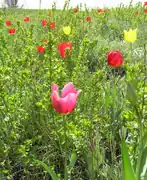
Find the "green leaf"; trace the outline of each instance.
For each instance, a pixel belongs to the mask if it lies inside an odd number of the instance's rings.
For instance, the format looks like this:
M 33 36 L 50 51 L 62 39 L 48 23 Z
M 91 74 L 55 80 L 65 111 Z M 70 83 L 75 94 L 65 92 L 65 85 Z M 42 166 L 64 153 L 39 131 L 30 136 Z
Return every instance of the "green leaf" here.
M 127 86 L 127 95 L 126 96 L 129 101 L 134 105 L 136 105 L 137 101 L 138 101 L 138 97 L 136 93 L 136 91 L 134 87 L 131 83 L 128 83 Z
M 43 162 L 38 160 L 35 160 L 35 162 L 42 166 L 45 170 L 49 173 L 53 180 L 58 180 L 58 178 L 55 172 Z
M 140 177 L 140 167 L 142 163 L 141 164 L 142 159 L 141 161 L 142 157 L 142 154 L 144 150 L 145 146 L 146 148 L 147 142 L 147 133 L 145 133 L 140 142 L 139 147 L 139 153 L 137 162 L 137 166 L 136 173 L 137 171 L 136 175 L 137 173 L 137 177 Z
M 137 177 L 138 175 L 138 180 L 142 179 L 141 178 L 141 176 L 145 176 L 145 174 L 147 170 L 147 163 L 146 165 L 147 161 L 147 145 L 142 152 L 141 156 L 139 169 L 138 173 Z
M 131 162 L 130 161 L 128 152 L 124 137 L 122 137 L 122 153 L 123 167 L 123 180 L 136 180 L 135 174 L 133 169 L 131 165 Z
M 70 160 L 70 163 L 68 167 L 69 172 L 71 172 L 73 168 L 75 165 L 77 158 L 77 156 L 75 152 L 72 152 Z
M 143 149 L 147 144 L 147 131 L 144 135 L 142 140 L 143 144 Z

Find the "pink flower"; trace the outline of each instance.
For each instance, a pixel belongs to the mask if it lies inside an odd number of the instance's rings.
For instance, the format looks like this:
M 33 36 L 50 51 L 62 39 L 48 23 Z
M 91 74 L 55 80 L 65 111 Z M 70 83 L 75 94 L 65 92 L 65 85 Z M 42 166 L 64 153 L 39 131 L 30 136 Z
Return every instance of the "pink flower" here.
M 56 111 L 57 112 L 61 114 L 66 114 L 72 112 L 76 106 L 76 104 L 77 98 L 79 94 L 82 91 L 80 90 L 76 90 L 74 87 L 73 83 L 72 82 L 68 82 L 70 83 L 66 84 L 62 90 L 61 97 L 59 95 L 58 89 L 58 85 L 54 84 L 52 86 L 52 93 L 51 97 L 52 105 Z

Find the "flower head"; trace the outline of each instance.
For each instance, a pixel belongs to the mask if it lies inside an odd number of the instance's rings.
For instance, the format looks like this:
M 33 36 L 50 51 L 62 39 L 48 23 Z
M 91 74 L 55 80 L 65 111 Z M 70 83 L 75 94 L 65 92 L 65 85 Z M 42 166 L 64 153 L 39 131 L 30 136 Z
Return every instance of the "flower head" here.
M 136 15 L 140 14 L 139 13 L 139 11 L 136 11 Z
M 30 18 L 29 17 L 25 17 L 24 20 L 24 22 L 29 22 Z
M 72 47 L 72 43 L 69 43 L 63 42 L 58 44 L 58 49 L 60 53 L 61 56 L 64 57 L 65 57 L 71 54 Z M 67 52 L 65 51 L 68 51 L 66 50 L 70 51 L 67 55 Z
M 44 19 L 44 20 L 41 21 L 42 25 L 42 26 L 46 26 L 48 23 L 48 21 Z
M 78 8 L 74 8 L 74 12 L 77 13 L 78 12 Z
M 6 20 L 5 24 L 7 25 L 5 26 L 11 26 L 12 25 L 11 21 L 7 20 Z
M 105 13 L 108 12 L 107 8 L 106 10 L 105 8 L 103 12 Z
M 147 8 L 146 8 L 143 10 L 145 14 L 146 12 L 147 14 Z
M 70 113 L 73 111 L 76 106 L 76 104 L 77 98 L 80 92 L 81 92 L 80 90 L 76 90 L 74 87 L 73 83 L 71 82 L 67 84 L 66 84 L 62 90 L 61 97 L 59 96 L 58 87 L 56 84 L 53 84 L 52 87 L 52 92 L 51 97 L 52 105 L 56 111 L 57 112 L 61 114 L 65 114 Z
M 48 40 L 46 39 L 42 42 L 47 43 L 48 43 Z
M 118 51 L 112 51 L 108 52 L 107 57 L 107 61 L 109 65 L 113 67 L 117 67 L 121 66 L 124 60 L 122 55 L 120 51 L 116 50 Z
M 133 43 L 135 40 L 136 42 L 137 36 L 137 29 L 133 30 L 131 29 L 128 31 L 124 30 L 124 38 L 126 42 Z
M 102 9 L 98 9 L 97 11 L 98 13 L 102 13 L 103 12 Z
M 91 22 L 91 17 L 89 15 L 86 19 L 87 22 Z
M 67 27 L 63 27 L 63 30 L 64 34 L 69 35 L 70 35 L 71 31 L 71 27 L 69 26 L 65 26 Z
M 9 34 L 15 34 L 16 32 L 15 28 L 11 28 L 10 30 L 9 28 Z
M 147 2 L 144 2 L 144 6 L 147 6 Z
M 40 53 L 44 53 L 45 49 L 43 46 L 38 46 L 38 52 Z
M 55 22 L 50 22 L 50 28 L 53 29 L 55 28 Z

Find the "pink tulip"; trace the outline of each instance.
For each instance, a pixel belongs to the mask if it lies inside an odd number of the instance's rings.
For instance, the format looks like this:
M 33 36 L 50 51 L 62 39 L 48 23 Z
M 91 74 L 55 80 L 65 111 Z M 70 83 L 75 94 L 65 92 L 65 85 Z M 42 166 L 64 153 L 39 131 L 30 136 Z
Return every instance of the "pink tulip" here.
M 52 86 L 52 93 L 51 97 L 52 105 L 58 113 L 65 114 L 69 113 L 73 111 L 76 105 L 77 98 L 79 94 L 82 91 L 80 90 L 76 90 L 74 87 L 73 83 L 71 82 L 67 84 L 66 84 L 62 90 L 61 97 L 59 95 L 58 89 L 58 85 L 54 84 Z

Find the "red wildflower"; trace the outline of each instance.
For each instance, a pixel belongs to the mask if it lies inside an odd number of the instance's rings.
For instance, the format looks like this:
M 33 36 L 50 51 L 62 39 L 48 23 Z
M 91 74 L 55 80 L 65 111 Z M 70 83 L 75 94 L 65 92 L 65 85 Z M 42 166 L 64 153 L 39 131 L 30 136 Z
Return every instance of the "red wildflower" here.
M 87 22 L 91 22 L 91 17 L 89 15 L 86 19 Z
M 60 53 L 61 56 L 64 57 L 65 57 L 71 54 L 72 47 L 72 43 L 69 43 L 63 42 L 58 44 L 58 49 Z M 66 50 L 67 52 L 67 50 L 71 51 L 67 54 Z
M 48 16 L 51 17 L 51 13 L 49 13 Z
M 47 43 L 48 43 L 48 40 L 46 39 L 42 42 Z
M 102 13 L 102 9 L 98 9 L 97 11 L 98 13 Z
M 113 67 L 118 67 L 122 65 L 120 64 L 122 64 L 124 60 L 122 55 L 120 51 L 116 50 L 118 51 L 110 51 L 107 55 L 107 61 L 109 65 Z
M 38 46 L 38 51 L 39 53 L 43 53 L 45 50 L 46 49 L 42 46 Z
M 145 10 L 144 8 L 144 13 L 147 13 L 147 7 Z
M 144 6 L 147 6 L 147 2 L 144 2 Z
M 10 28 L 12 29 L 9 29 L 9 34 L 15 34 L 16 30 L 14 28 Z
M 31 19 L 29 17 L 25 17 L 24 20 L 24 22 L 27 22 Z
M 55 22 L 50 22 L 50 28 L 53 29 L 55 28 Z
M 44 20 L 41 21 L 42 25 L 42 26 L 46 26 L 48 23 L 48 21 L 44 19 Z
M 6 20 L 5 24 L 6 22 L 6 26 L 11 26 L 12 23 L 10 22 L 12 21 Z
M 140 12 L 136 11 L 136 15 L 140 14 L 138 13 Z
M 78 8 L 74 8 L 74 12 L 77 13 L 78 12 Z
M 104 9 L 104 13 L 108 12 L 108 10 L 106 9 Z

